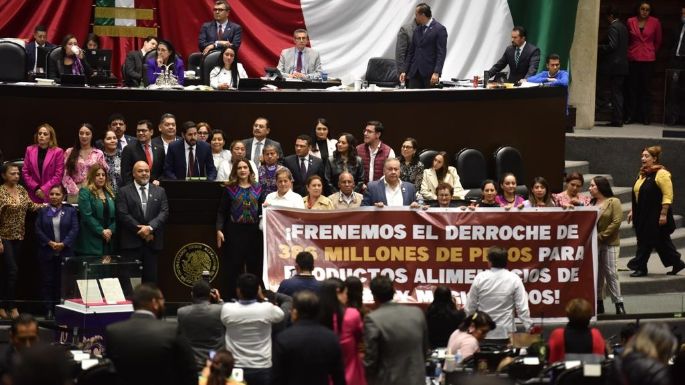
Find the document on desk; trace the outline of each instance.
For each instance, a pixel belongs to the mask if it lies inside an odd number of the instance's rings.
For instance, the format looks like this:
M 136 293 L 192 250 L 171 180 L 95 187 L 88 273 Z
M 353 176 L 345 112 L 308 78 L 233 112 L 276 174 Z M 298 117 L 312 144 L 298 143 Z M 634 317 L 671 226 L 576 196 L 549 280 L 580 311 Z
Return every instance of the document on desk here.
M 105 299 L 106 304 L 114 304 L 126 301 L 123 291 L 118 278 L 105 278 L 98 280 L 102 289 Z
M 104 301 L 101 295 L 97 280 L 93 279 L 89 279 L 87 280 L 77 280 L 77 285 L 81 294 L 81 298 L 84 304 L 93 303 L 100 303 Z

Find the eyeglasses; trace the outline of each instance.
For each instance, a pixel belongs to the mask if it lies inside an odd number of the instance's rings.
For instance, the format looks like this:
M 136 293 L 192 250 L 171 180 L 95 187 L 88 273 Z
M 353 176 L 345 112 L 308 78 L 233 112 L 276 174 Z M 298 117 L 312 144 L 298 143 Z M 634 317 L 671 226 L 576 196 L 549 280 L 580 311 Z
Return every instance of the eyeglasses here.
M 228 10 L 224 8 L 214 8 L 213 11 L 217 13 L 223 12 Z

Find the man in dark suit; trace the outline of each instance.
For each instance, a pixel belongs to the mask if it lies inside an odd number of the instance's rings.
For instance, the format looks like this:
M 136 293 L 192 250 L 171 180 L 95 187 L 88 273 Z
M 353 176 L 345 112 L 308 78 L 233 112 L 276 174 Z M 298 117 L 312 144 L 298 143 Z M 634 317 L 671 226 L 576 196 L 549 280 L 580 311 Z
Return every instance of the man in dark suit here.
M 415 18 L 409 23 L 401 27 L 398 32 L 397 36 L 395 57 L 398 73 L 406 73 L 407 69 L 405 66 L 405 62 L 412 40 L 413 34 L 417 26 Z
M 165 159 L 165 163 L 164 172 L 165 178 L 175 180 L 184 180 L 188 177 L 205 177 L 210 181 L 216 179 L 217 171 L 214 165 L 210 144 L 202 141 L 197 141 L 197 129 L 195 123 L 191 121 L 188 121 L 183 124 L 182 132 L 184 139 L 170 144 Z
M 116 369 L 117 384 L 126 385 L 197 385 L 198 380 L 196 368 L 191 348 L 186 339 L 177 333 L 177 326 L 173 323 L 160 320 L 164 314 L 164 298 L 162 293 L 154 284 L 144 283 L 134 289 L 132 301 L 135 311 L 130 319 L 107 326 L 105 336 L 107 347 L 107 355 L 112 361 Z
M 124 148 L 121 155 L 121 164 L 122 186 L 133 182 L 133 165 L 139 161 L 145 161 L 150 167 L 150 179 L 153 184 L 159 185 L 159 181 L 163 175 L 165 155 L 163 147 L 157 145 L 151 144 L 151 138 L 153 131 L 152 121 L 148 120 L 142 120 L 137 123 L 136 132 L 136 141 Z
M 283 159 L 283 152 L 279 142 L 266 138 L 270 131 L 269 120 L 263 117 L 258 117 L 253 124 L 253 138 L 245 139 L 243 140 L 246 150 L 246 158 L 253 161 L 255 165 L 259 165 L 263 150 L 266 145 L 272 145 L 276 147 L 279 159 Z
M 145 40 L 141 49 L 129 52 L 126 57 L 123 69 L 123 75 L 124 85 L 128 87 L 138 87 L 142 84 L 144 84 L 143 79 L 145 72 L 144 63 L 144 59 L 147 53 L 156 49 L 158 41 L 155 36 L 148 36 Z
M 161 116 L 160 121 L 158 127 L 160 135 L 152 138 L 150 143 L 157 146 L 163 148 L 165 154 L 167 153 L 169 144 L 173 142 L 182 139 L 176 133 L 177 133 L 175 116 L 170 113 L 166 113 Z
M 231 9 L 227 1 L 221 0 L 216 0 L 213 9 L 214 20 L 203 24 L 200 31 L 198 40 L 199 44 L 199 48 L 205 55 L 213 49 L 220 49 L 224 47 L 232 47 L 236 51 L 239 49 L 241 42 L 242 29 L 240 25 L 227 20 Z
M 114 132 L 117 138 L 117 150 L 120 152 L 129 144 L 135 141 L 135 137 L 130 135 L 126 134 L 126 127 L 125 117 L 120 113 L 113 113 L 108 119 L 108 126 L 107 130 L 110 130 Z M 104 143 L 102 139 L 98 139 L 95 143 L 96 148 L 103 150 L 104 148 Z
M 408 79 L 407 88 L 428 88 L 438 84 L 446 56 L 447 38 L 448 34 L 446 28 L 441 24 L 432 18 L 432 12 L 429 6 L 425 2 L 416 6 L 415 15 L 415 19 L 417 26 L 414 31 L 403 68 L 407 72 L 401 72 L 400 77 L 400 82 L 403 83 Z
M 178 327 L 179 333 L 185 336 L 188 340 L 193 350 L 197 367 L 199 373 L 204 367 L 209 356 L 209 352 L 218 350 L 224 346 L 225 328 L 221 320 L 221 313 L 223 302 L 220 297 L 218 290 L 211 288 L 208 281 L 201 279 L 196 282 L 192 288 L 192 296 L 193 304 L 179 308 L 177 314 Z
M 45 63 L 37 63 L 36 59 L 38 55 L 38 49 L 41 48 L 48 51 L 56 46 L 47 40 L 47 31 L 44 25 L 38 25 L 34 30 L 34 40 L 28 43 L 25 48 L 27 56 L 27 68 L 28 72 L 39 73 L 45 73 Z
M 272 384 L 293 385 L 307 384 L 314 385 L 344 385 L 345 381 L 342 356 L 339 340 L 335 333 L 319 323 L 317 319 L 320 308 L 318 296 L 314 293 L 306 290 L 294 294 L 291 316 L 293 326 L 279 333 L 273 345 Z
M 331 190 L 330 182 L 326 175 L 324 163 L 321 159 L 310 155 L 311 143 L 311 138 L 307 135 L 299 135 L 296 140 L 295 145 L 295 154 L 287 156 L 284 160 L 284 166 L 290 170 L 294 178 L 293 191 L 304 197 L 308 195 L 306 187 L 307 180 L 310 176 L 315 175 L 321 177 L 324 190 L 324 195 L 329 195 Z
M 429 345 L 426 320 L 422 311 L 417 307 L 397 304 L 392 302 L 395 292 L 392 281 L 386 275 L 378 275 L 371 280 L 370 287 L 374 300 L 378 308 L 367 315 L 364 321 L 364 340 L 366 349 L 364 359 L 367 380 L 369 385 L 390 385 L 421 384 L 425 383 L 425 360 Z
M 675 30 L 673 49 L 671 59 L 666 71 L 667 81 L 666 97 L 665 120 L 666 124 L 670 125 L 674 125 L 685 118 L 681 118 L 685 101 L 685 4 L 681 8 L 681 26 Z
M 419 204 L 415 201 L 416 196 L 416 192 L 414 184 L 399 180 L 400 170 L 400 161 L 395 158 L 390 158 L 385 161 L 384 166 L 384 177 L 378 181 L 374 181 L 369 183 L 362 202 L 362 206 L 374 206 L 378 207 L 393 206 L 409 206 L 413 208 L 418 208 Z
M 168 218 L 169 212 L 167 197 L 163 188 L 150 183 L 150 169 L 146 161 L 137 161 L 133 169 L 133 177 L 135 182 L 120 188 L 117 198 L 116 206 L 121 238 L 120 245 L 122 255 L 132 259 L 136 258 L 142 260 L 143 265 L 142 282 L 157 282 L 157 257 L 163 246 L 164 227 Z
M 623 110 L 624 106 L 623 89 L 624 82 L 629 71 L 627 55 L 628 43 L 629 36 L 627 28 L 618 18 L 619 14 L 616 7 L 611 6 L 605 11 L 605 15 L 609 23 L 606 42 L 598 46 L 600 58 L 599 72 L 602 80 L 608 80 L 610 87 L 610 98 L 612 113 L 611 122 L 606 126 L 623 127 Z
M 509 67 L 509 74 L 507 82 L 514 83 L 518 83 L 522 80 L 537 73 L 540 60 L 540 49 L 526 41 L 526 31 L 524 27 L 520 26 L 515 26 L 511 32 L 512 45 L 508 46 L 499 61 L 492 66 L 489 71 L 490 75 L 493 76 L 501 71 L 508 65 Z

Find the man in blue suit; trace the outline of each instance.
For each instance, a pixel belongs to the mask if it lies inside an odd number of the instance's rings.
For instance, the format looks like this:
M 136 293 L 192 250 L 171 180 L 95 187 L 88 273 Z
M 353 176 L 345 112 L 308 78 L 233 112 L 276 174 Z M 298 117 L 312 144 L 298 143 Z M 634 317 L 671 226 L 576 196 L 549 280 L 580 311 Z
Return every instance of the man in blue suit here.
M 208 22 L 202 25 L 198 40 L 200 50 L 205 55 L 212 50 L 227 47 L 231 47 L 236 51 L 239 49 L 241 42 L 242 29 L 240 25 L 229 21 L 228 18 L 230 11 L 230 6 L 225 0 L 216 0 L 213 9 L 214 21 Z
M 447 36 L 448 36 L 446 28 L 441 24 L 432 18 L 432 13 L 430 8 L 426 3 L 422 3 L 416 6 L 415 15 L 415 19 L 417 26 L 414 30 L 409 49 L 403 68 L 407 71 L 400 74 L 400 82 L 403 83 L 408 80 L 407 88 L 428 88 L 438 84 L 446 56 Z
M 45 72 L 45 63 L 37 63 L 36 60 L 38 53 L 38 49 L 41 48 L 48 50 L 54 47 L 56 47 L 47 40 L 47 31 L 44 25 L 38 25 L 34 30 L 34 40 L 28 43 L 25 48 L 27 55 L 27 71 L 35 73 L 38 71 Z
M 197 140 L 197 130 L 196 125 L 193 121 L 188 121 L 183 124 L 182 132 L 184 140 L 179 140 L 172 142 L 169 146 L 165 159 L 164 175 L 166 179 L 177 180 L 183 180 L 189 177 L 205 177 L 209 180 L 215 180 L 217 173 L 212 157 L 210 145 L 206 142 Z
M 419 204 L 415 201 L 416 196 L 416 192 L 414 184 L 399 180 L 400 172 L 400 161 L 395 158 L 388 158 L 384 164 L 384 177 L 377 181 L 373 181 L 369 183 L 362 202 L 362 206 L 375 206 L 381 208 L 387 206 L 393 207 L 404 206 L 409 206 L 413 208 L 418 208 Z

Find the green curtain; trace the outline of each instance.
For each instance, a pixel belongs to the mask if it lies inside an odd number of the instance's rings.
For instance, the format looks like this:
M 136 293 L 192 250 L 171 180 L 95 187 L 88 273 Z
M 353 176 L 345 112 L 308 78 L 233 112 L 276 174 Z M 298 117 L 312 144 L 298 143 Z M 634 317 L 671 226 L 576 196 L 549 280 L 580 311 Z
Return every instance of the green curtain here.
M 528 41 L 540 48 L 541 52 L 541 61 L 539 71 L 544 70 L 545 57 L 551 53 L 560 54 L 562 67 L 568 68 L 569 62 L 569 53 L 573 40 L 578 0 L 508 0 L 509 7 L 513 18 L 514 25 L 520 25 L 526 27 Z

